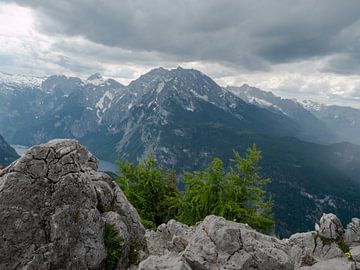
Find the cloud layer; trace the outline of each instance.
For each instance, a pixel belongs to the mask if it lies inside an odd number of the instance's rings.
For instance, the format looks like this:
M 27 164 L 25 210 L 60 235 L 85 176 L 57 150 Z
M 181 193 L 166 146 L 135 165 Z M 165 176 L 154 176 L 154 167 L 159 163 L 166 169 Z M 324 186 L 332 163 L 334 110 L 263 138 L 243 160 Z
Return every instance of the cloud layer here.
M 34 47 L 33 56 L 38 62 L 42 57 L 49 70 L 63 72 L 69 71 L 81 74 L 98 70 L 113 76 L 129 80 L 148 69 L 159 65 L 172 66 L 179 64 L 200 68 L 214 76 L 220 81 L 225 83 L 245 81 L 270 88 L 269 77 L 294 79 L 294 77 L 302 77 L 296 82 L 304 84 L 281 90 L 289 95 L 299 93 L 306 83 L 311 90 L 308 94 L 317 95 L 316 90 L 319 81 L 325 81 L 322 92 L 330 98 L 335 93 L 336 99 L 347 98 L 358 91 L 357 77 L 360 71 L 360 0 L 339 1 L 331 0 L 324 1 L 302 0 L 257 0 L 206 0 L 201 1 L 185 0 L 176 1 L 168 0 L 67 0 L 59 1 L 37 0 L 5 0 L 5 2 L 19 5 L 31 10 L 34 32 L 27 43 Z M 336 94 L 333 85 L 356 76 L 352 85 L 348 84 L 342 94 Z M 0 56 L 1 63 L 14 61 L 13 54 L 3 52 Z

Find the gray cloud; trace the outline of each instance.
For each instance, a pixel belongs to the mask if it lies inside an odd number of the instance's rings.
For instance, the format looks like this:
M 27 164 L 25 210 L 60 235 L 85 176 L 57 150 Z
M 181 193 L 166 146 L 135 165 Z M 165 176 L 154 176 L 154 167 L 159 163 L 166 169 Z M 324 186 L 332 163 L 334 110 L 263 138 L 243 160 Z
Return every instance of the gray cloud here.
M 352 45 L 360 36 L 357 26 L 360 18 L 360 1 L 356 0 L 339 1 L 285 0 L 268 1 L 264 0 L 224 0 L 220 1 L 212 0 L 195 1 L 185 0 L 176 1 L 166 0 L 122 0 L 76 0 L 51 1 L 45 0 L 5 0 L 30 7 L 37 12 L 37 26 L 44 33 L 53 35 L 80 36 L 96 44 L 133 51 L 132 59 L 143 59 L 133 54 L 151 55 L 169 61 L 206 61 L 222 63 L 229 66 L 239 66 L 249 70 L 269 70 L 273 64 L 289 63 L 309 59 L 335 55 L 340 53 L 347 54 L 350 61 L 353 54 L 360 54 L 360 48 Z M 328 61 L 328 70 L 338 72 L 339 60 Z M 343 58 L 340 66 L 345 64 L 347 59 Z

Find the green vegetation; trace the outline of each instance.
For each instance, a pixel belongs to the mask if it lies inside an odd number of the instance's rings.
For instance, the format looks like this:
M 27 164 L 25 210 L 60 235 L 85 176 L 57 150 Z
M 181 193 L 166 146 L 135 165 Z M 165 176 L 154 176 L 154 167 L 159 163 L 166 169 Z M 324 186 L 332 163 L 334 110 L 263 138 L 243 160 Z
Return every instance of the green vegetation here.
M 203 219 L 210 214 L 221 216 L 229 220 L 233 220 L 238 222 L 247 223 L 258 230 L 265 231 L 273 225 L 273 221 L 270 214 L 272 204 L 270 200 L 266 199 L 263 186 L 271 180 L 260 176 L 260 168 L 258 163 L 261 159 L 261 153 L 254 145 L 246 151 L 246 157 L 242 157 L 238 152 L 234 151 L 234 158 L 230 161 L 234 164 L 226 171 L 221 160 L 216 157 L 207 168 L 201 172 L 185 173 L 183 177 L 185 185 L 185 194 L 181 201 L 179 220 L 187 224 L 193 224 Z
M 179 202 L 179 193 L 176 187 L 176 178 L 175 174 L 172 170 L 166 171 L 159 165 L 155 159 L 152 153 L 149 158 L 136 166 L 134 164 L 127 162 L 118 162 L 120 173 L 117 182 L 122 188 L 127 198 L 138 211 L 144 225 L 147 228 L 155 229 L 159 225 L 167 221 L 176 215 Z
M 104 242 L 107 254 L 107 256 L 105 268 L 107 270 L 111 270 L 115 269 L 120 257 L 122 250 L 122 244 L 123 240 L 119 237 L 113 225 L 109 224 L 105 224 L 104 235 Z
M 345 254 L 350 252 L 350 248 L 349 247 L 345 242 L 344 240 L 340 240 L 342 241 L 338 241 L 337 243 L 339 247 L 344 253 Z
M 136 265 L 140 262 L 138 261 L 139 259 L 139 255 L 138 257 L 139 253 L 138 248 L 137 249 L 136 245 L 132 245 L 130 246 L 129 257 L 129 266 L 132 265 Z
M 182 197 L 176 186 L 176 173 L 172 170 L 166 171 L 160 166 L 152 154 L 148 159 L 137 165 L 127 162 L 118 162 L 120 173 L 117 182 L 122 188 L 128 199 L 138 211 L 145 227 L 154 229 L 159 225 L 173 218 L 191 226 L 211 214 L 222 216 L 229 220 L 246 223 L 261 231 L 266 231 L 272 227 L 274 222 L 270 214 L 272 204 L 271 200 L 266 197 L 266 193 L 263 188 L 271 179 L 261 177 L 259 163 L 261 159 L 261 152 L 254 146 L 248 149 L 244 158 L 234 150 L 234 157 L 230 160 L 232 164 L 227 171 L 220 159 L 215 158 L 204 171 L 186 172 L 181 177 L 185 186 L 184 193 Z
M 74 223 L 78 224 L 80 222 L 81 216 L 79 211 L 77 211 L 74 215 L 73 217 Z

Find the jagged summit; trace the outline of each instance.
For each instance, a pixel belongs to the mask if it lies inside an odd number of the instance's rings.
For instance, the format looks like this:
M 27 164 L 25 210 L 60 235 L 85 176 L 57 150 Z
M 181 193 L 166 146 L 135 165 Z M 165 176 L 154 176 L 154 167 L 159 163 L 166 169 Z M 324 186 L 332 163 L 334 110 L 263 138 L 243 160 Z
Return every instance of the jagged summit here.
M 103 79 L 102 75 L 99 73 L 95 73 L 93 74 L 87 78 L 87 81 L 91 81 L 101 79 Z
M 96 73 L 88 77 L 85 81 L 85 83 L 93 85 L 98 86 L 105 84 L 105 83 L 107 80 L 103 78 L 101 74 L 100 73 Z
M 138 95 L 142 95 L 152 91 L 155 93 L 160 94 L 163 90 L 169 94 L 170 92 L 175 95 L 191 96 L 208 101 L 220 103 L 225 91 L 209 77 L 197 70 L 193 69 L 185 69 L 181 67 L 174 69 L 165 69 L 161 67 L 161 68 L 154 69 L 143 75 L 139 79 L 135 80 L 129 84 L 129 90 L 138 94 Z

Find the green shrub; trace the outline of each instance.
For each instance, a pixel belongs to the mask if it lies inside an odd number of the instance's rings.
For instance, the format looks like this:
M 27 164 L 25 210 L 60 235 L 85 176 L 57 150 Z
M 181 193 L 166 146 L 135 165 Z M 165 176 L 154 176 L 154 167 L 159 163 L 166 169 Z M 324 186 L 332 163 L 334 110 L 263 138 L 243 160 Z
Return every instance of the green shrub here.
M 139 263 L 138 258 L 139 251 L 136 245 L 132 245 L 130 246 L 129 257 L 129 266 L 132 265 L 137 265 Z
M 122 244 L 123 240 L 119 237 L 113 225 L 109 224 L 105 224 L 104 235 L 104 242 L 107 254 L 107 256 L 105 268 L 107 270 L 111 270 L 115 269 L 121 255 L 122 251 Z

